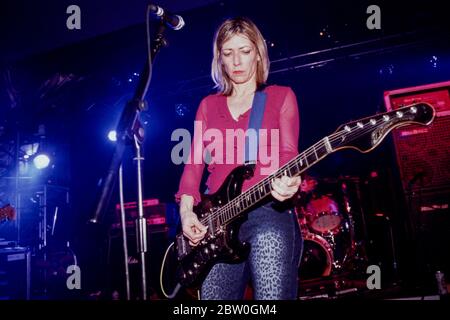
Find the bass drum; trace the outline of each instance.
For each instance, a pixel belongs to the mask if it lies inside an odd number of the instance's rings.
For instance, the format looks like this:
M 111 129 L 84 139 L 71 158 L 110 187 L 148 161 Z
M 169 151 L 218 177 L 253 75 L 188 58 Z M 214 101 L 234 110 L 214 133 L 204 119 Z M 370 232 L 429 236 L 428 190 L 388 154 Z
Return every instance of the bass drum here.
M 303 233 L 303 249 L 302 256 L 298 272 L 299 278 L 300 281 L 316 279 L 322 277 L 330 275 L 333 268 L 333 249 L 327 240 L 319 235 L 307 232 Z

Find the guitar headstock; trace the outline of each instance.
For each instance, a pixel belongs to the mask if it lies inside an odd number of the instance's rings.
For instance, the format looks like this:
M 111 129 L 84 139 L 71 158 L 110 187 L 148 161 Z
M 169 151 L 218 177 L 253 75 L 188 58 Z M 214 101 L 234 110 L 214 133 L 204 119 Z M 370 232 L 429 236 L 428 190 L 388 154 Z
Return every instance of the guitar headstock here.
M 356 149 L 361 152 L 368 152 L 375 148 L 385 137 L 392 130 L 399 127 L 409 125 L 428 125 L 433 122 L 435 115 L 435 110 L 429 103 L 416 103 L 395 110 L 375 115 L 347 123 L 341 126 L 332 134 L 328 138 L 333 149 L 352 148 Z
M 3 206 L 5 207 L 0 208 L 0 221 L 5 220 L 15 220 L 16 217 L 16 213 L 15 208 L 10 205 Z

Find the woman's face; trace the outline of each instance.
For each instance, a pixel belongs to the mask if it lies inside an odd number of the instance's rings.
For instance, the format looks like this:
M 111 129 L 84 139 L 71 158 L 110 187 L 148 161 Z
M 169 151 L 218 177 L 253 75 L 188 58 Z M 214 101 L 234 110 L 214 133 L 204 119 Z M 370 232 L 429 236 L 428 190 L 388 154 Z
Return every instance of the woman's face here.
M 245 35 L 239 34 L 235 34 L 223 44 L 220 54 L 222 63 L 229 78 L 236 84 L 242 84 L 251 81 L 256 81 L 256 76 L 257 62 L 259 59 L 256 48 L 250 40 Z

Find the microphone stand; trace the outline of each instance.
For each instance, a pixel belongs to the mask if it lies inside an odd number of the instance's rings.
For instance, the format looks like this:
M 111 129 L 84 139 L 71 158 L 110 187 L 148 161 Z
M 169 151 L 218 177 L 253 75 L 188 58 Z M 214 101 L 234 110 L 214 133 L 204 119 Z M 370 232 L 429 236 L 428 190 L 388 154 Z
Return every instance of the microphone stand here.
M 136 155 L 134 159 L 137 163 L 138 201 L 138 217 L 136 221 L 137 249 L 140 255 L 141 263 L 141 277 L 142 299 L 147 300 L 146 265 L 147 239 L 147 226 L 146 219 L 143 214 L 142 191 L 142 175 L 141 168 L 143 159 L 141 155 L 141 147 L 144 137 L 144 129 L 139 120 L 139 113 L 147 108 L 144 100 L 151 78 L 151 71 L 153 59 L 162 47 L 168 45 L 163 34 L 165 30 L 164 24 L 161 20 L 156 36 L 150 46 L 151 54 L 152 58 L 148 57 L 142 71 L 139 76 L 139 81 L 132 99 L 126 105 L 121 115 L 117 129 L 117 140 L 115 150 L 111 160 L 109 169 L 105 178 L 102 182 L 101 191 L 93 217 L 90 220 L 91 223 L 99 223 L 110 201 L 112 193 L 127 145 L 134 144 Z

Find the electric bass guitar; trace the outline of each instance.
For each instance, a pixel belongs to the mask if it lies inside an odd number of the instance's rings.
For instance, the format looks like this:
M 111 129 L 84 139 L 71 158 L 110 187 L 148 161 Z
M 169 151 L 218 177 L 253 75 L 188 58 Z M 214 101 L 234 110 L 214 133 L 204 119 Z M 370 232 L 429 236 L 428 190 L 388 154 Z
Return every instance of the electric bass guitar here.
M 275 172 L 244 192 L 242 192 L 243 181 L 253 176 L 254 165 L 243 165 L 235 168 L 228 176 L 216 193 L 202 196 L 202 200 L 194 209 L 201 223 L 208 227 L 205 237 L 197 246 L 191 246 L 188 239 L 181 232 L 177 234 L 175 240 L 167 250 L 160 271 L 161 288 L 165 293 L 164 286 L 165 278 L 175 279 L 175 283 L 187 288 L 198 287 L 214 265 L 219 262 L 226 262 L 230 263 L 243 261 L 248 255 L 250 248 L 248 243 L 242 242 L 238 239 L 239 227 L 246 219 L 248 212 L 258 206 L 271 192 L 271 184 L 274 179 L 284 176 L 292 177 L 297 176 L 335 151 L 350 148 L 366 153 L 377 147 L 390 131 L 397 127 L 414 124 L 419 125 L 429 125 L 434 121 L 435 111 L 433 107 L 426 103 L 416 103 L 396 110 L 375 115 L 341 125 L 330 135 L 326 136 L 281 167 Z

